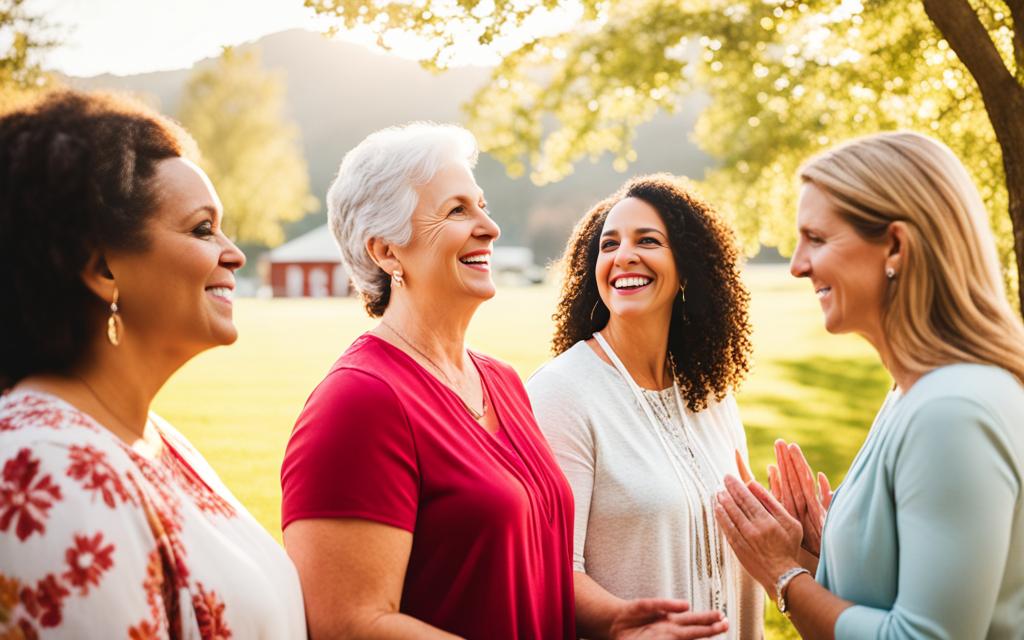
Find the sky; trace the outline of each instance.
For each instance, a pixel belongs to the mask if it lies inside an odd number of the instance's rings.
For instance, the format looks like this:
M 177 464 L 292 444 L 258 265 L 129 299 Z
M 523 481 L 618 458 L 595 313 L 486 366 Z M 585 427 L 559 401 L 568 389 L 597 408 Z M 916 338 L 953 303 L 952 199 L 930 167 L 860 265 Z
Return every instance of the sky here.
M 45 67 L 73 76 L 90 76 L 105 73 L 124 75 L 189 67 L 198 60 L 218 55 L 222 46 L 242 44 L 282 30 L 301 28 L 323 32 L 327 25 L 302 4 L 302 0 L 29 0 L 26 4 L 30 12 L 41 14 L 58 27 L 56 33 L 62 44 L 43 58 Z M 555 29 L 574 20 L 571 10 L 559 11 L 562 15 L 554 18 L 537 16 L 530 29 Z M 413 58 L 424 56 L 422 45 L 392 41 L 395 54 Z M 368 33 L 346 33 L 339 37 L 373 46 L 374 37 Z M 484 64 L 496 62 L 481 59 L 481 51 L 464 53 L 464 63 Z M 460 64 L 458 55 L 452 64 Z
M 200 59 L 218 55 L 221 46 L 241 44 L 278 31 L 294 28 L 319 29 L 317 21 L 299 0 L 30 0 L 29 7 L 57 25 L 62 44 L 44 58 L 46 67 L 71 75 L 86 76 L 108 73 L 123 75 L 160 70 L 187 68 Z

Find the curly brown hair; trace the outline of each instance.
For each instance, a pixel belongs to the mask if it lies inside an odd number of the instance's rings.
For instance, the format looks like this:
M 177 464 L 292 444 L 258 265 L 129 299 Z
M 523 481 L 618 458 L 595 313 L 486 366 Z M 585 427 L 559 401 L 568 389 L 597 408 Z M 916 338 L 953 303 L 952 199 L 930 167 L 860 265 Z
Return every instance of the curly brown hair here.
M 732 389 L 737 388 L 749 371 L 752 346 L 750 339 L 749 294 L 740 277 L 739 254 L 732 229 L 710 206 L 688 191 L 679 180 L 667 173 L 632 178 L 618 192 L 594 206 L 577 225 L 568 242 L 562 261 L 564 276 L 560 298 L 553 319 L 557 325 L 551 348 L 558 355 L 606 326 L 610 315 L 600 297 L 595 275 L 601 232 L 609 211 L 618 202 L 627 198 L 637 198 L 651 205 L 665 224 L 681 285 L 685 283 L 685 304 L 678 296 L 673 306 L 668 342 L 668 352 L 674 376 L 690 410 L 699 411 L 707 407 L 710 396 L 720 401 Z
M 83 358 L 106 313 L 106 305 L 85 286 L 80 275 L 93 251 L 108 249 L 143 251 L 148 245 L 144 226 L 158 199 L 153 179 L 157 163 L 166 158 L 197 155 L 194 142 L 180 126 L 141 103 L 123 96 L 63 90 L 47 94 L 21 109 L 0 115 L 0 282 L 8 312 L 0 314 L 0 388 L 5 388 L 32 373 L 66 371 Z

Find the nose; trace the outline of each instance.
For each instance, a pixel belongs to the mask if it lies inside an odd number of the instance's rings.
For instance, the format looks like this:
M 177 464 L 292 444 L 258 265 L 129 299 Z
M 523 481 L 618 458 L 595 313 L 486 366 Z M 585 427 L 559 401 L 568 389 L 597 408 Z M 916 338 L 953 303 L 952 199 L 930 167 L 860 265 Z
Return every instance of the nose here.
M 791 275 L 798 278 L 810 276 L 810 262 L 803 250 L 803 248 L 799 243 L 791 258 L 789 268 Z
M 223 238 L 224 245 L 220 257 L 220 265 L 233 271 L 242 268 L 246 262 L 246 257 L 244 253 L 235 243 L 225 236 Z
M 630 264 L 634 264 L 640 261 L 639 260 L 635 248 L 630 242 L 623 241 L 615 252 L 614 265 L 621 267 Z
M 485 211 L 481 208 L 480 213 L 480 221 L 474 232 L 475 237 L 487 238 L 494 242 L 500 237 L 501 231 L 499 226 L 493 218 Z

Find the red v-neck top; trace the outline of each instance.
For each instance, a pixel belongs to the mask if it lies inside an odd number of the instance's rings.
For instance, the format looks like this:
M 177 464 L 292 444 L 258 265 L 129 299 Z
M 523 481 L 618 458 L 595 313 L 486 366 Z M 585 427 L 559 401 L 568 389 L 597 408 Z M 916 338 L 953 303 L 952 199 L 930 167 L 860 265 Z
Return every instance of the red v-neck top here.
M 315 518 L 363 518 L 413 532 L 413 542 L 401 598 L 401 612 L 466 638 L 575 638 L 571 556 L 573 504 L 570 489 L 534 419 L 523 385 L 512 368 L 486 356 L 471 352 L 505 436 L 489 434 L 471 418 L 455 394 L 404 352 L 371 334 L 364 334 L 353 343 L 312 393 L 292 432 L 282 467 L 282 527 L 296 520 Z

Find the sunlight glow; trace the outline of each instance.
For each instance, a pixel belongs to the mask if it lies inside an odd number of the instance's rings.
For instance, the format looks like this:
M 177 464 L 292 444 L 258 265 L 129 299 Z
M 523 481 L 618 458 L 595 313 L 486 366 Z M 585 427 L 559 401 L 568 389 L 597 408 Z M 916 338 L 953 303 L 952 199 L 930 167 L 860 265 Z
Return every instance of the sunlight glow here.
M 156 0 L 28 0 L 30 9 L 42 14 L 58 27 L 62 44 L 43 58 L 45 66 L 69 75 L 88 76 L 108 73 L 123 75 L 190 67 L 199 60 L 219 55 L 221 47 L 251 42 L 269 34 L 290 29 L 304 29 L 324 33 L 330 24 L 302 5 L 302 0 L 178 0 L 171 2 Z M 442 65 L 496 65 L 500 53 L 507 53 L 533 37 L 565 31 L 582 18 L 582 9 L 578 3 L 567 3 L 551 11 L 538 11 L 513 33 L 496 39 L 491 50 L 476 44 L 470 34 L 460 34 L 466 42 L 454 47 L 441 58 Z M 431 41 L 406 33 L 393 31 L 386 34 L 384 40 L 393 55 L 413 59 L 430 57 L 436 47 Z M 336 38 L 376 48 L 378 39 L 369 28 L 337 34 Z

